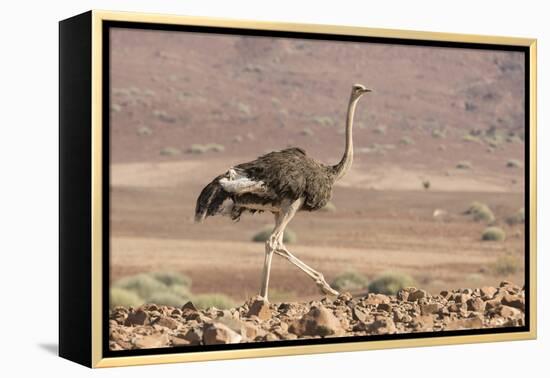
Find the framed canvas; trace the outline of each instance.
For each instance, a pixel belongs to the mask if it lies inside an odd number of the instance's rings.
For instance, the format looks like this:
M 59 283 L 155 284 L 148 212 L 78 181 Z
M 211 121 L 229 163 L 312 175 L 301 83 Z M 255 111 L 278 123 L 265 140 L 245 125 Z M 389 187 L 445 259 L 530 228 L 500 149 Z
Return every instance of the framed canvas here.
M 60 22 L 60 192 L 59 355 L 89 367 L 99 367 L 526 339 L 536 338 L 536 40 L 530 39 L 319 25 L 275 23 L 161 15 L 91 11 Z

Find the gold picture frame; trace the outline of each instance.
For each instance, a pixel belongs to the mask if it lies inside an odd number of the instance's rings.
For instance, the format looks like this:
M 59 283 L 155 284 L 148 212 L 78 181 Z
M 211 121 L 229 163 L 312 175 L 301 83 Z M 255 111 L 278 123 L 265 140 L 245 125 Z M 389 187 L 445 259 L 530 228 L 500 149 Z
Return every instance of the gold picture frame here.
M 536 129 L 537 99 L 536 60 L 537 43 L 535 39 L 383 29 L 363 27 L 267 22 L 167 15 L 94 10 L 60 22 L 60 224 L 60 356 L 91 367 L 106 367 L 273 356 L 456 344 L 535 339 L 537 334 L 536 315 L 536 212 L 537 208 Z M 138 24 L 145 28 L 149 25 L 191 26 L 269 31 L 421 41 L 519 47 L 525 51 L 528 64 L 526 84 L 529 89 L 525 112 L 528 116 L 528 152 L 529 164 L 526 168 L 529 208 L 528 227 L 525 237 L 530 249 L 526 250 L 528 266 L 528 330 L 520 332 L 409 338 L 338 343 L 232 349 L 210 351 L 174 352 L 125 356 L 106 356 L 104 352 L 105 338 L 104 296 L 108 294 L 104 284 L 105 262 L 103 258 L 105 206 L 104 189 L 104 135 L 105 105 L 103 81 L 105 26 L 110 22 Z M 69 307 L 78 307 L 83 319 L 77 325 L 63 315 Z M 78 345 L 77 339 L 85 341 Z M 68 67 L 77 64 L 80 68 Z M 83 161 L 75 163 L 82 156 Z

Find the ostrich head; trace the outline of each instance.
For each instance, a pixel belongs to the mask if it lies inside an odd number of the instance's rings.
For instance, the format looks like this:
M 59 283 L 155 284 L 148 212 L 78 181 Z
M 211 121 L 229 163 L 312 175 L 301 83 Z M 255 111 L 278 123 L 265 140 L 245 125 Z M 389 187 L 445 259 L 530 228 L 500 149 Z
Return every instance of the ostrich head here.
M 360 84 L 354 84 L 352 88 L 352 97 L 354 100 L 357 99 L 367 92 L 371 92 L 371 90 Z

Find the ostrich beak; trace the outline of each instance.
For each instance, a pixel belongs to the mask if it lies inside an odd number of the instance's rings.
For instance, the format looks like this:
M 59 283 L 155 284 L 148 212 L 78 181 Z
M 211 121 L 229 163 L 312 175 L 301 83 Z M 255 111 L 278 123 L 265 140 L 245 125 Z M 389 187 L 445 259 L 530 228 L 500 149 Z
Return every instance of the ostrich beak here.
M 372 91 L 372 90 L 367 88 L 366 87 L 363 91 L 363 93 L 373 92 Z

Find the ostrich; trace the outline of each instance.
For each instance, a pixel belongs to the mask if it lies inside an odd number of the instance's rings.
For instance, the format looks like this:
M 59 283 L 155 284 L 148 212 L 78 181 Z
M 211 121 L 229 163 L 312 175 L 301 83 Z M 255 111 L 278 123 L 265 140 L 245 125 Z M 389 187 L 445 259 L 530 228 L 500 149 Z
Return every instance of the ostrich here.
M 201 223 L 207 216 L 226 215 L 237 222 L 243 212 L 271 211 L 275 218 L 275 226 L 265 245 L 265 257 L 262 276 L 260 295 L 264 300 L 268 301 L 268 287 L 272 257 L 276 254 L 288 260 L 313 279 L 322 292 L 329 295 L 338 295 L 337 291 L 330 287 L 321 273 L 308 266 L 289 251 L 283 243 L 284 230 L 298 210 L 313 211 L 323 208 L 330 200 L 334 183 L 345 175 L 351 166 L 353 158 L 352 129 L 355 109 L 358 101 L 362 95 L 371 91 L 362 85 L 356 83 L 352 88 L 348 106 L 345 130 L 345 151 L 339 163 L 335 165 L 325 165 L 310 158 L 302 148 L 294 147 L 268 153 L 253 161 L 240 164 L 230 168 L 224 173 L 218 176 L 203 189 L 196 202 L 195 221 Z

